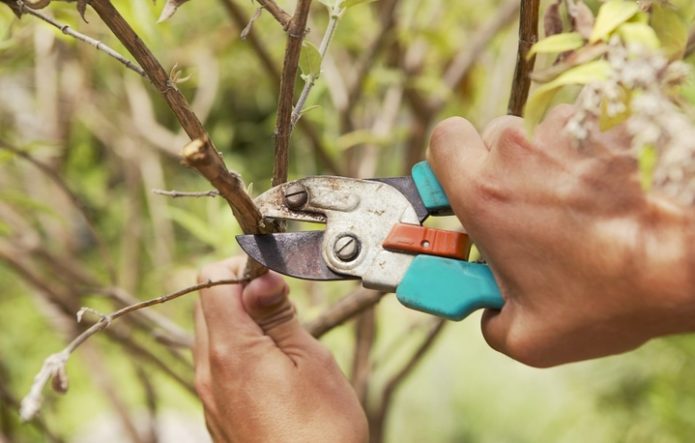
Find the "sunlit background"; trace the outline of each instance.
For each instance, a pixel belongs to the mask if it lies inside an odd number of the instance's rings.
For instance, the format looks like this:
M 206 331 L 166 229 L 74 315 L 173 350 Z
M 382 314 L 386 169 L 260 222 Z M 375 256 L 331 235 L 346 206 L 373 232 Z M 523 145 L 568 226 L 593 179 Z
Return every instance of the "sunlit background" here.
M 200 404 L 190 390 L 192 372 L 189 351 L 169 347 L 134 322 L 121 322 L 116 340 L 101 333 L 77 351 L 68 365 L 70 388 L 65 396 L 48 392 L 39 422 L 19 423 L 16 402 L 25 395 L 45 356 L 62 349 L 79 327 L 55 301 L 64 297 L 66 306 L 90 306 L 107 313 L 119 305 L 95 287 L 118 287 L 142 300 L 194 284 L 197 269 L 202 265 L 240 252 L 234 238 L 240 229 L 222 199 L 175 199 L 153 194 L 151 190 L 207 191 L 211 186 L 193 170 L 181 165 L 176 153 L 188 142 L 157 92 L 146 81 L 102 53 L 27 15 L 19 20 L 0 3 L 0 142 L 24 151 L 56 173 L 80 200 L 100 239 L 95 239 L 79 210 L 51 176 L 16 154 L 0 150 L 0 442 L 198 442 L 207 439 Z M 627 355 L 545 370 L 528 368 L 491 350 L 481 337 L 478 313 L 462 323 L 450 324 L 395 393 L 386 424 L 386 442 L 687 442 L 695 436 L 695 340 L 691 337 L 660 338 Z M 320 146 L 344 174 L 361 177 L 401 175 L 414 160 L 423 158 L 430 124 L 449 115 L 464 115 L 480 127 L 505 111 L 517 52 L 516 14 L 488 41 L 470 69 L 449 89 L 443 76 L 453 59 L 479 37 L 483 26 L 503 10 L 505 1 L 401 0 L 396 8 L 395 27 L 386 33 L 383 49 L 369 61 L 369 73 L 345 125 L 346 84 L 351 83 L 361 57 L 379 33 L 381 1 L 349 9 L 341 20 L 322 74 L 307 104 L 313 107 L 303 117 L 315 131 Z M 222 0 L 190 0 L 167 23 L 155 23 L 163 4 L 142 0 L 123 0 L 116 5 L 165 66 L 191 78 L 178 85 L 193 104 L 230 168 L 240 173 L 256 195 L 270 186 L 278 79 L 260 60 L 251 38 L 240 39 L 241 25 L 230 18 Z M 390 294 L 376 308 L 376 338 L 369 357 L 368 404 L 378 406 L 383 387 L 402 367 L 432 325 L 432 318 L 403 308 Z M 354 284 L 290 281 L 301 318 L 309 321 L 350 291 Z M 81 21 L 72 3 L 56 2 L 42 12 L 127 54 L 92 11 Z M 299 127 L 292 138 L 291 177 L 332 172 L 316 153 L 316 143 Z M 285 33 L 268 14 L 261 15 L 251 30 L 279 70 L 285 45 Z M 356 327 L 353 321 L 322 337 L 348 374 L 352 369 Z M 191 332 L 195 294 L 152 309 Z M 308 38 L 317 45 L 328 20 L 324 5 L 315 1 Z M 255 9 L 250 1 L 232 0 L 249 18 Z M 418 97 L 443 101 L 433 110 L 420 107 Z M 159 363 L 135 353 L 132 343 L 145 348 Z M 685 94 L 695 102 L 695 88 L 690 81 Z M 445 219 L 438 224 L 455 229 L 456 220 Z M 279 2 L 290 11 L 292 2 Z

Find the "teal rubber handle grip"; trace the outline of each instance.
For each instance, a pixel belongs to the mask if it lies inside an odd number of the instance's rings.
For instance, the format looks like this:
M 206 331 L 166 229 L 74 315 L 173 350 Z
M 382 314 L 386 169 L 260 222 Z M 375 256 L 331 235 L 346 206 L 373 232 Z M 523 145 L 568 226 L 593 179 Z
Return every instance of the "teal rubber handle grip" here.
M 447 197 L 441 185 L 435 175 L 428 162 L 423 161 L 414 165 L 411 171 L 411 175 L 424 205 L 430 214 L 440 215 L 451 214 L 451 208 Z
M 476 310 L 484 308 L 501 309 L 504 302 L 492 273 L 487 265 L 434 256 L 418 255 L 413 261 L 396 291 L 398 300 L 407 307 L 456 321 L 461 320 Z M 429 164 L 424 161 L 415 165 L 412 170 L 412 176 L 424 205 L 430 213 L 438 215 L 451 214 L 449 200 Z
M 418 255 L 412 262 L 396 291 L 398 300 L 407 307 L 456 321 L 462 320 L 476 310 L 484 308 L 501 309 L 504 303 L 503 299 L 492 273 L 487 265 L 427 255 Z

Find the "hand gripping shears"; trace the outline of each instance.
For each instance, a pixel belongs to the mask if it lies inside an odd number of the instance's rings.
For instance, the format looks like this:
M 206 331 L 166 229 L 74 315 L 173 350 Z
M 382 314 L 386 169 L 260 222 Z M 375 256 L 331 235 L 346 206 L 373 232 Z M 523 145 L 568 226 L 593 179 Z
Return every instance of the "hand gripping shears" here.
M 308 177 L 274 187 L 256 198 L 255 202 L 263 216 L 268 219 L 291 220 L 326 224 L 326 230 L 238 236 L 237 240 L 247 254 L 268 268 L 291 277 L 314 280 L 361 279 L 364 287 L 396 293 L 398 300 L 407 307 L 453 320 L 460 320 L 479 308 L 501 309 L 504 301 L 488 265 L 467 262 L 470 245 L 466 234 L 424 227 L 421 223 L 430 215 L 450 215 L 451 211 L 448 199 L 428 163 L 422 162 L 414 166 L 411 176 L 366 180 L 329 176 Z

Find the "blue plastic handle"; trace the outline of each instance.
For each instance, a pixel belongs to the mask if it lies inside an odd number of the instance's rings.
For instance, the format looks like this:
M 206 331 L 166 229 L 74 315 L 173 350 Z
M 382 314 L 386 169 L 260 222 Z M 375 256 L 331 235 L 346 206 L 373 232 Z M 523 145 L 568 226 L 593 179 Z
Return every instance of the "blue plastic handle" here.
M 398 300 L 407 307 L 456 321 L 462 320 L 476 310 L 484 308 L 499 309 L 503 306 L 504 302 L 492 273 L 487 265 L 433 256 L 419 255 L 413 261 L 396 291 Z
M 483 308 L 500 309 L 504 302 L 492 273 L 487 265 L 434 256 L 418 255 L 413 261 L 396 291 L 398 300 L 407 307 L 432 314 L 452 320 L 461 320 L 476 310 Z M 449 201 L 442 187 L 428 163 L 423 161 L 415 165 L 412 170 L 412 176 L 424 205 L 431 214 L 451 214 Z
M 451 214 L 451 208 L 447 197 L 441 185 L 435 175 L 428 162 L 423 161 L 414 165 L 411 171 L 411 175 L 419 193 L 424 205 L 430 214 Z

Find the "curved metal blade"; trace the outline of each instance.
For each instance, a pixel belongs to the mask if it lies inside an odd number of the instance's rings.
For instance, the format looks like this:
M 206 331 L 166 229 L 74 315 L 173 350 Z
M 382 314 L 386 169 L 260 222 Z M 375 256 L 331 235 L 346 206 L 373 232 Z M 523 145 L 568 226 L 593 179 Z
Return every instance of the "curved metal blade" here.
M 321 247 L 323 241 L 324 231 L 304 231 L 298 232 L 269 234 L 261 235 L 240 235 L 236 238 L 242 249 L 252 258 L 268 268 L 285 275 L 301 279 L 326 281 L 351 279 L 355 277 L 335 273 L 328 268 L 322 257 Z

